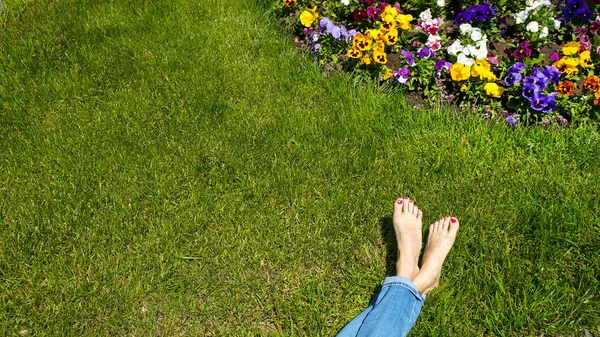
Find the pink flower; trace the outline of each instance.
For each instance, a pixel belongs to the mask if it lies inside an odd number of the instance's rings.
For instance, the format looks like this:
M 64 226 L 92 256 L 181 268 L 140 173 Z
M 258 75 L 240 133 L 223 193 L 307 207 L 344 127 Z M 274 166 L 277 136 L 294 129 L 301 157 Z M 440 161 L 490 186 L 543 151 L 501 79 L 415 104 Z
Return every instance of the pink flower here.
M 549 58 L 554 62 L 555 62 L 559 61 L 560 57 L 558 53 L 559 52 L 554 51 L 550 54 Z
M 591 43 L 589 38 L 585 33 L 578 38 L 580 46 L 578 51 L 578 55 L 579 54 L 584 51 L 592 49 L 591 48 Z
M 428 39 L 425 45 L 433 51 L 438 51 L 441 47 L 441 38 L 437 35 L 429 35 Z
M 600 46 L 598 46 L 598 49 L 597 47 L 596 52 L 600 58 Z
M 487 55 L 487 60 L 488 58 L 489 63 L 495 66 L 499 66 L 500 63 L 496 57 L 495 59 L 495 56 L 493 52 L 489 51 Z
M 600 33 L 600 16 L 597 16 L 595 21 L 594 21 L 591 23 L 590 32 L 597 35 Z

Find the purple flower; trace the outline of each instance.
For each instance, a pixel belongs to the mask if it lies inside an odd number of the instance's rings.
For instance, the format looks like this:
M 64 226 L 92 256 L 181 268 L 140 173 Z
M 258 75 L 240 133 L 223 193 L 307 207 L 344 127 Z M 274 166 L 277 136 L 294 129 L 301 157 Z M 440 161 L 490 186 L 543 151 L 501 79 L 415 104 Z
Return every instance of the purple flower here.
M 453 64 L 445 60 L 440 60 L 436 62 L 435 67 L 434 65 L 435 70 L 439 70 L 448 71 L 451 67 L 452 65 Z
M 521 73 L 526 67 L 526 65 L 524 63 L 520 62 L 516 62 L 516 63 L 509 67 L 508 70 L 509 73 L 515 73 L 513 72 Z
M 558 53 L 559 52 L 553 51 L 550 55 L 550 57 L 549 57 L 551 61 L 555 62 L 559 61 L 560 57 Z
M 524 85 L 529 85 L 534 86 L 536 87 L 538 91 L 543 91 L 546 87 L 547 84 L 549 80 L 544 76 L 543 75 L 539 76 L 533 75 L 534 76 L 529 76 L 525 77 L 524 81 Z M 537 71 L 540 68 L 536 68 Z
M 531 105 L 530 103 L 531 108 L 537 111 L 541 111 L 546 113 L 551 111 L 556 108 L 556 102 L 555 97 L 557 94 L 557 92 L 554 92 L 548 95 L 539 93 L 535 94 L 531 100 L 530 99 Z
M 551 66 L 546 65 L 542 71 L 543 75 L 549 79 L 552 82 L 557 85 L 559 84 L 561 74 L 557 67 Z
M 410 69 L 407 68 L 403 68 L 399 70 L 393 72 L 392 75 L 398 82 L 403 84 L 407 82 L 410 74 Z
M 534 97 L 539 94 L 540 90 L 541 89 L 537 86 L 533 85 L 534 84 L 525 83 L 522 90 L 522 96 L 530 101 L 533 100 Z
M 504 81 L 507 86 L 512 86 L 516 83 L 519 83 L 522 79 L 522 75 L 518 72 L 509 72 L 507 76 L 505 77 Z
M 516 48 L 512 54 L 516 59 L 521 59 L 521 60 L 531 56 L 533 50 L 529 48 L 530 44 L 530 42 L 528 41 L 524 41 Z
M 435 52 L 434 52 L 430 49 L 427 47 L 423 47 L 418 50 L 417 55 L 418 56 L 421 58 L 426 58 L 435 57 Z
M 350 29 L 352 30 L 347 31 L 346 39 L 346 43 L 350 44 L 355 35 L 358 33 L 355 29 Z
M 507 121 L 507 124 L 513 127 L 517 127 L 518 125 L 519 119 L 518 121 L 518 116 L 515 114 L 510 114 L 507 118 L 506 123 Z M 516 115 L 517 117 L 515 117 Z
M 408 51 L 404 50 L 402 50 L 401 53 L 406 59 L 407 64 L 412 67 L 413 66 L 415 65 L 414 57 L 412 53 Z
M 368 18 L 372 19 L 376 21 L 379 21 L 381 17 L 380 15 L 382 11 L 382 9 L 370 6 L 370 7 L 367 8 L 367 14 Z
M 318 43 L 314 45 L 313 45 L 311 49 L 311 52 L 315 54 L 317 54 L 321 51 L 320 50 L 321 45 Z
M 333 24 L 329 18 L 325 17 L 324 17 L 320 20 L 319 25 L 320 29 L 320 33 L 323 34 L 325 31 L 329 26 L 329 25 L 333 25 Z

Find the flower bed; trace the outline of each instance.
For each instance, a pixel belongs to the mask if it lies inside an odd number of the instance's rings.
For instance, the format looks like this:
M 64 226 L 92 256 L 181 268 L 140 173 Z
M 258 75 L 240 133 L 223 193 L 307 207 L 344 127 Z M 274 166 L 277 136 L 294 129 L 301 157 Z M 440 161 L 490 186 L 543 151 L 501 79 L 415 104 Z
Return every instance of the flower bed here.
M 524 2 L 468 3 L 446 2 L 442 0 L 425 0 L 394 3 L 372 0 L 334 0 L 326 1 L 278 0 L 275 7 L 285 17 L 284 22 L 295 32 L 298 45 L 320 58 L 320 62 L 329 69 L 352 71 L 358 76 L 370 76 L 419 94 L 423 100 L 430 102 L 453 102 L 480 112 L 491 118 L 503 118 L 511 126 L 536 123 L 546 125 L 578 125 L 598 120 L 600 116 L 600 79 L 595 73 L 595 65 L 599 64 L 600 44 L 600 0 L 528 0 Z

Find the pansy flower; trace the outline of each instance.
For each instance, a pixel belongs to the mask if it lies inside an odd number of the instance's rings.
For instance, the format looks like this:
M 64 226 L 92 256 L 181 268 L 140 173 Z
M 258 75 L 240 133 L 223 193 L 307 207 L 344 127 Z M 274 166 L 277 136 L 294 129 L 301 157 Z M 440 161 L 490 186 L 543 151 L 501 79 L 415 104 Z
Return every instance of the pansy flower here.
M 406 50 L 402 50 L 401 53 L 405 58 L 408 65 L 412 67 L 413 66 L 415 65 L 414 57 L 412 53 Z
M 395 71 L 394 71 L 392 76 L 400 83 L 404 84 L 408 81 L 410 73 L 411 73 L 410 69 L 406 68 L 402 68 L 402 69 Z
M 283 0 L 284 5 L 289 8 L 293 7 L 296 4 L 296 0 Z
M 562 82 L 561 82 L 557 88 L 557 90 L 561 95 L 568 96 L 574 93 L 574 84 L 570 81 L 566 80 Z
M 311 27 L 314 21 L 318 18 L 318 14 L 316 8 L 318 7 L 314 6 L 311 10 L 311 8 L 306 8 L 300 15 L 300 20 L 302 24 L 306 27 Z
M 524 41 L 514 50 L 512 54 L 514 58 L 522 60 L 523 59 L 530 57 L 532 53 L 532 49 L 528 46 L 530 46 L 530 42 L 528 41 Z
M 591 92 L 596 92 L 600 90 L 600 79 L 598 76 L 592 75 L 584 79 L 582 83 L 582 88 L 587 90 Z

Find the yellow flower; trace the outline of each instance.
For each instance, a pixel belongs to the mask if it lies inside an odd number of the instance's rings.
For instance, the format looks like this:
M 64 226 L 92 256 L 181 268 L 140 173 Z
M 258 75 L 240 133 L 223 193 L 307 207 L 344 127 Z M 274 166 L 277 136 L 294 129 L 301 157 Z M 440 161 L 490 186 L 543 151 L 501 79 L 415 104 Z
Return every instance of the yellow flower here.
M 350 49 L 349 49 L 347 53 L 348 57 L 353 58 L 360 58 L 363 54 L 361 50 L 355 45 Z
M 366 36 L 361 33 L 359 33 L 354 36 L 353 41 L 353 45 L 358 47 L 361 51 L 365 51 L 370 49 L 373 43 L 373 38 L 369 35 Z
M 318 18 L 318 14 L 316 11 L 316 7 L 315 5 L 312 9 L 308 8 L 307 8 L 301 13 L 300 18 L 301 23 L 306 27 L 311 27 L 314 21 Z
M 575 53 L 579 50 L 579 43 L 575 41 L 573 41 L 566 44 L 562 47 L 562 53 L 565 55 L 571 55 Z
M 475 77 L 480 77 L 480 79 L 485 80 L 483 79 L 490 80 L 496 80 L 497 78 L 491 70 L 491 69 L 490 65 L 488 61 L 484 59 L 475 62 L 471 70 L 471 75 Z
M 373 50 L 376 51 L 384 53 L 385 46 L 383 41 L 377 41 L 373 47 Z
M 563 57 L 552 65 L 558 68 L 560 72 L 565 74 L 568 77 L 573 77 L 577 75 L 578 73 L 578 67 L 579 63 L 580 63 L 578 59 L 572 58 Z
M 375 40 L 380 40 L 383 38 L 384 34 L 385 33 L 381 30 L 377 29 L 369 29 L 371 30 L 367 30 L 367 34 L 370 36 Z
M 505 89 L 504 88 L 499 86 L 495 83 L 488 83 L 484 86 L 484 90 L 485 90 L 487 95 L 490 96 L 496 97 L 500 97 L 503 93 Z
M 410 21 L 414 20 L 413 19 L 412 15 L 408 14 L 409 15 L 402 14 L 398 14 L 395 19 L 395 24 L 404 30 L 408 30 L 412 28 L 411 24 L 410 26 Z
M 385 64 L 387 63 L 387 56 L 385 52 L 379 50 L 375 50 L 373 53 L 373 58 L 376 63 Z
M 379 30 L 385 33 L 386 33 L 392 29 L 396 27 L 395 21 L 391 21 L 393 22 L 385 22 L 381 23 Z
M 398 32 L 396 29 L 392 29 L 387 33 L 385 34 L 383 38 L 383 42 L 387 45 L 391 45 L 395 44 L 398 40 Z
M 393 73 L 393 70 L 389 69 L 384 73 L 383 77 L 382 75 L 382 80 L 386 80 L 392 77 Z
M 461 92 L 466 92 L 468 91 L 468 87 L 466 85 L 462 85 L 460 89 Z
M 369 55 L 370 54 L 365 54 L 362 60 L 362 63 L 368 65 L 372 63 L 370 58 Z
M 458 62 L 454 63 L 450 70 L 451 76 L 454 81 L 460 81 L 468 79 L 470 77 L 471 67 L 467 66 L 465 66 L 462 64 Z
M 395 17 L 399 14 L 394 6 L 388 5 L 384 10 L 381 15 L 381 18 L 386 22 L 391 22 L 395 21 Z
M 587 51 L 583 51 L 579 56 L 580 57 L 579 61 L 579 64 L 584 68 L 588 68 L 593 67 L 593 64 L 591 60 L 590 52 L 589 50 L 585 50 Z

